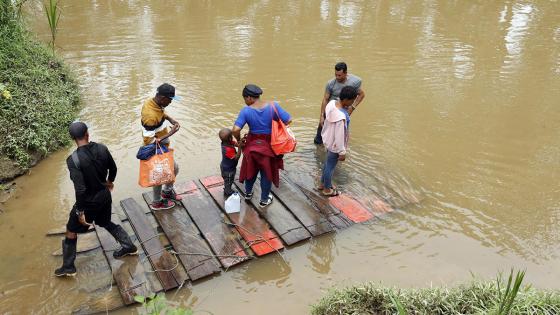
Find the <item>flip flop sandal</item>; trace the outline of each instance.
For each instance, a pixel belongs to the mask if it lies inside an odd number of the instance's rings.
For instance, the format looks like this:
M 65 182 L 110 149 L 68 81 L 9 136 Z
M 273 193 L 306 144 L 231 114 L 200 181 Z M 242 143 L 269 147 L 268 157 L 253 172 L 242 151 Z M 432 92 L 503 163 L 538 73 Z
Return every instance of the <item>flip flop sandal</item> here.
M 335 188 L 332 188 L 332 191 L 329 193 L 325 193 L 323 190 L 322 194 L 323 196 L 332 197 L 337 196 L 341 193 Z
M 323 191 L 324 189 L 324 187 L 316 187 L 315 189 L 318 191 Z M 336 186 L 333 185 L 332 189 L 336 189 Z

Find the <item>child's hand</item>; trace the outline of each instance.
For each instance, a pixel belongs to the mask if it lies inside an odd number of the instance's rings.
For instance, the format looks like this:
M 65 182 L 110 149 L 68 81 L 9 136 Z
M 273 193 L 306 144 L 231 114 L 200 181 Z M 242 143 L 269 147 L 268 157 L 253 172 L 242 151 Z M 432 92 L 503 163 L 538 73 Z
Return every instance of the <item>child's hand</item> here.
M 340 154 L 338 158 L 339 161 L 345 161 L 345 155 Z

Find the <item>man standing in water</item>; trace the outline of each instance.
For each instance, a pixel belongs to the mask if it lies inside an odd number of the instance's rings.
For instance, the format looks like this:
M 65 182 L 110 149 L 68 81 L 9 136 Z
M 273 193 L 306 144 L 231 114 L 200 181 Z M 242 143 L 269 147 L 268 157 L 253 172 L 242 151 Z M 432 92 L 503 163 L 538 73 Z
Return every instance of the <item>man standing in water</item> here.
M 88 127 L 82 122 L 75 122 L 70 125 L 69 130 L 70 135 L 77 145 L 77 149 L 67 158 L 66 162 L 75 191 L 76 201 L 70 213 L 66 229 L 66 238 L 62 241 L 63 257 L 63 265 L 54 271 L 55 276 L 73 276 L 77 273 L 74 263 L 76 256 L 77 233 L 85 233 L 93 223 L 105 228 L 123 247 L 112 254 L 116 258 L 137 254 L 137 249 L 123 228 L 119 225 L 114 224 L 111 220 L 111 206 L 112 202 L 111 193 L 117 170 L 116 165 L 109 151 L 105 145 L 89 141 Z
M 345 62 L 340 62 L 335 65 L 335 78 L 331 79 L 327 84 L 321 106 L 319 123 L 314 141 L 315 144 L 321 144 L 323 143 L 321 135 L 323 125 L 325 118 L 325 109 L 327 104 L 332 100 L 337 100 L 343 87 L 347 86 L 351 86 L 358 90 L 358 95 L 353 104 L 348 109 L 348 113 L 351 115 L 365 97 L 365 93 L 361 88 L 361 78 L 352 74 L 347 74 L 347 66 Z
M 175 96 L 175 87 L 169 84 L 165 83 L 157 87 L 157 92 L 155 96 L 148 99 L 144 104 L 141 111 L 141 120 L 144 146 L 155 142 L 165 146 L 169 146 L 170 142 L 169 138 L 179 130 L 180 126 L 178 122 L 163 111 L 174 100 L 179 100 L 179 96 Z M 150 206 L 152 210 L 163 210 L 172 208 L 176 205 L 172 200 L 178 201 L 182 198 L 174 192 L 173 182 L 162 186 L 153 186 L 153 201 Z M 175 175 L 177 175 L 179 170 L 178 164 L 174 161 L 174 167 Z M 167 129 L 166 121 L 172 124 L 171 132 Z

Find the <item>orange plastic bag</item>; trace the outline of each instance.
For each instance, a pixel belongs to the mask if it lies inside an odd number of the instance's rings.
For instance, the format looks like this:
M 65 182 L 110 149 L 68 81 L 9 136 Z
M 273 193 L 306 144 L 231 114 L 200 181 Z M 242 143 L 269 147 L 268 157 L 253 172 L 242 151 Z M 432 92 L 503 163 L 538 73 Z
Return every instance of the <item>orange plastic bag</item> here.
M 175 181 L 173 149 L 169 149 L 169 152 L 163 153 L 159 153 L 161 149 L 148 160 L 140 160 L 140 166 L 139 185 L 142 187 L 149 187 L 172 183 Z
M 297 143 L 295 136 L 289 127 L 290 126 L 285 125 L 279 115 L 273 102 L 272 106 L 279 120 L 272 120 L 271 145 L 273 151 L 276 155 L 280 155 L 288 153 L 295 151 Z

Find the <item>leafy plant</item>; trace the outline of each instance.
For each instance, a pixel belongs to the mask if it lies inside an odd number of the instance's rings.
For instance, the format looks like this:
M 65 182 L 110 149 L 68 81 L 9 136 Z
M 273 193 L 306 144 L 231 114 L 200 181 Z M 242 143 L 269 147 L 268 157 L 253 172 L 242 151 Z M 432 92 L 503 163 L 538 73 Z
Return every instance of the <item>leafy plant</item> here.
M 59 0 L 49 0 L 47 5 L 46 3 L 44 6 L 48 22 L 51 35 L 51 45 L 53 56 L 55 53 L 55 45 L 56 37 L 58 30 L 58 25 L 60 18 Z
M 152 293 L 149 297 L 137 296 L 134 297 L 135 301 L 142 304 L 142 308 L 140 311 L 141 314 L 154 315 L 191 315 L 193 314 L 192 310 L 183 308 L 177 306 L 172 302 L 167 300 L 164 293 L 154 294 Z

